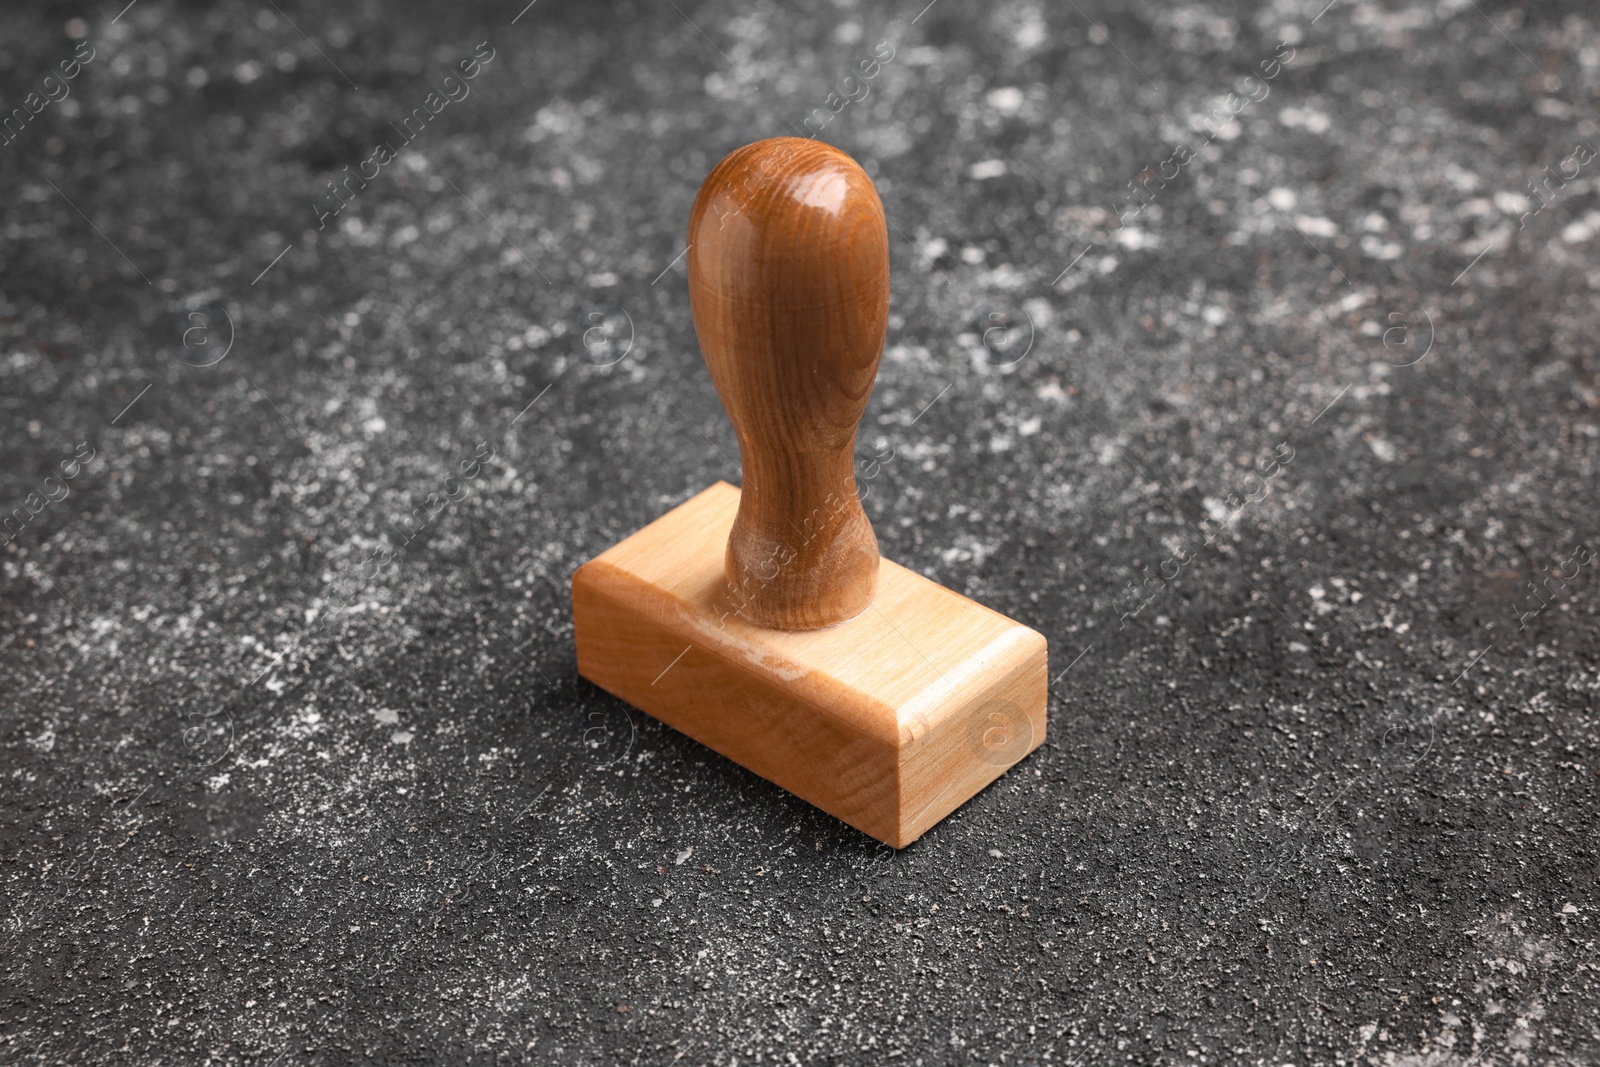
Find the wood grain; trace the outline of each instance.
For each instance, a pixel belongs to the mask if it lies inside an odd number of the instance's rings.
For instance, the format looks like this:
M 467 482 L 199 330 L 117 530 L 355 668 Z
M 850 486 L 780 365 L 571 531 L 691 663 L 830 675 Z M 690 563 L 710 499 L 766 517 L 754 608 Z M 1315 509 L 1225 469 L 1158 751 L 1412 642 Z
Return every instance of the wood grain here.
M 862 613 L 873 598 L 878 576 L 878 543 L 857 496 L 853 465 L 856 430 L 874 383 L 885 335 L 889 292 L 888 243 L 882 204 L 869 177 L 847 154 L 826 144 L 798 138 L 775 138 L 731 152 L 705 179 L 693 207 L 688 236 L 690 301 L 702 352 L 741 445 L 744 496 L 726 548 L 726 576 L 744 617 L 768 627 L 800 631 L 832 625 Z
M 1043 742 L 1046 726 L 1047 648 L 1042 635 L 885 559 L 881 561 L 878 596 L 862 614 L 837 626 L 800 633 L 757 626 L 731 610 L 722 564 L 722 547 L 742 510 L 740 490 L 719 482 L 581 567 L 572 580 L 579 673 L 601 687 L 870 835 L 898 848 L 908 844 Z

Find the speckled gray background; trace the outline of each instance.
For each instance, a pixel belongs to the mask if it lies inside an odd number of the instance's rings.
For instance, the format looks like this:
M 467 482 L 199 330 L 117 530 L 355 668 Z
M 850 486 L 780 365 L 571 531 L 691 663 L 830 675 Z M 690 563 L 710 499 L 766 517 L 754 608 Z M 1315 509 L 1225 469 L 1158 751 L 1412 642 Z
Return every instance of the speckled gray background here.
M 39 107 L 0 144 L 0 516 L 12 516 L 0 562 L 0 1061 L 7 1063 L 1346 1063 L 1449 1066 L 1600 1062 L 1597 658 L 1600 272 L 1600 17 L 1585 3 L 927 1 L 350 4 L 7 4 L 0 33 L 0 105 Z M 894 854 L 577 679 L 567 582 L 577 565 L 716 479 L 737 480 L 737 447 L 695 347 L 680 256 L 690 200 L 711 164 L 741 142 L 804 130 L 808 117 L 876 177 L 893 227 L 893 323 L 859 450 L 880 463 L 866 504 L 887 555 L 1038 629 L 1051 640 L 1050 740 L 913 848 Z M 474 50 L 493 58 L 335 217 L 327 181 L 356 166 Z M 93 55 L 70 82 L 45 79 L 75 52 Z

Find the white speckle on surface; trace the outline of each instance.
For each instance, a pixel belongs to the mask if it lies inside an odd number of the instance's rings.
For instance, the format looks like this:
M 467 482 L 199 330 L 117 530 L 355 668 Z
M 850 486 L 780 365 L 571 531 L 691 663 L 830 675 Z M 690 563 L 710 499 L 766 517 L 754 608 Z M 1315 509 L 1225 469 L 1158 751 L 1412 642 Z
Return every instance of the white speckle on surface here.
M 1360 246 L 1364 254 L 1372 258 L 1388 261 L 1398 259 L 1404 252 L 1404 248 L 1398 241 L 1385 242 L 1370 234 L 1366 234 L 1361 239 Z
M 1279 114 L 1279 122 L 1286 127 L 1303 129 L 1313 134 L 1321 134 L 1326 132 L 1331 124 L 1330 115 L 1312 108 L 1286 107 Z
M 1534 100 L 1534 110 L 1542 116 L 1559 119 L 1569 118 L 1572 114 L 1572 107 L 1557 97 L 1541 96 Z
M 997 178 L 1006 174 L 1008 170 L 1006 162 L 998 159 L 990 159 L 973 164 L 968 171 L 969 177 L 976 180 L 983 180 Z
M 1243 125 L 1236 119 L 1229 119 L 1216 128 L 1215 139 L 1221 141 L 1228 142 L 1237 139 L 1243 133 Z
M 986 100 L 990 106 L 1007 115 L 1015 114 L 1022 107 L 1024 96 L 1021 90 L 1015 87 L 1001 87 L 990 91 L 987 95 Z
M 1387 439 L 1380 437 L 1374 437 L 1367 442 L 1370 451 L 1382 462 L 1387 463 L 1393 462 L 1398 454 L 1395 448 Z
M 1055 315 L 1054 307 L 1048 300 L 1038 297 L 1031 297 L 1023 301 L 1023 309 L 1032 319 L 1037 327 L 1044 327 L 1050 325 Z
M 996 549 L 998 542 L 982 542 L 968 534 L 963 533 L 957 537 L 957 544 L 940 552 L 941 559 L 948 564 L 969 563 L 974 567 L 979 567 Z
M 693 845 L 686 848 L 682 851 L 676 854 L 674 861 L 674 865 L 681 866 L 693 855 L 694 850 Z
M 404 730 L 392 732 L 390 739 L 392 743 L 404 745 L 410 743 L 413 739 L 414 735 L 412 731 Z
M 1267 199 L 1270 204 L 1279 211 L 1288 212 L 1294 210 L 1298 201 L 1297 195 L 1293 190 L 1283 187 L 1275 187 L 1267 193 Z
M 231 773 L 224 772 L 207 779 L 205 784 L 208 792 L 219 792 L 230 784 L 231 778 Z
M 1496 208 L 1505 214 L 1519 216 L 1528 211 L 1531 206 L 1529 198 L 1521 194 L 1507 190 L 1501 190 L 1494 194 L 1493 203 Z
M 1305 215 L 1296 215 L 1294 221 L 1299 229 L 1309 236 L 1329 238 L 1337 236 L 1339 232 L 1338 225 L 1326 217 Z
M 1139 227 L 1123 226 L 1116 231 L 1115 239 L 1119 245 L 1135 250 L 1159 246 L 1159 240 L 1155 235 Z
M 397 710 L 388 708 L 375 709 L 372 713 L 377 723 L 381 725 L 396 725 L 399 721 L 399 714 Z
M 1068 398 L 1067 394 L 1057 381 L 1049 380 L 1036 387 L 1034 393 L 1038 399 L 1064 405 Z
M 51 752 L 55 746 L 56 734 L 52 727 L 47 726 L 36 736 L 27 738 L 27 743 L 36 750 L 42 752 Z
M 1019 48 L 1025 51 L 1036 49 L 1048 40 L 1047 26 L 1039 10 L 1031 7 L 1023 9 L 1017 22 L 1017 26 L 1013 34 L 1013 39 Z
M 1004 854 L 1002 851 L 996 848 L 990 848 L 988 851 L 988 855 L 995 858 L 1003 858 Z

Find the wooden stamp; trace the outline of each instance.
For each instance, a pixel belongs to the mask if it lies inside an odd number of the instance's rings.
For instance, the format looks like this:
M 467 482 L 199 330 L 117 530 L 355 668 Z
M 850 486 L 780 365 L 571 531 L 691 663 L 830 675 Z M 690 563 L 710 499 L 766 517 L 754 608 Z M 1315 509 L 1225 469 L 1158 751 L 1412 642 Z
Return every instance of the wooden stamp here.
M 744 490 L 719 482 L 582 566 L 572 578 L 579 673 L 602 688 L 881 841 L 903 848 L 1038 746 L 1046 733 L 1047 646 L 1040 634 L 879 556 L 876 538 L 858 497 L 854 473 L 855 434 L 874 382 L 886 332 L 889 277 L 887 231 L 882 206 L 871 180 L 849 156 L 825 143 L 780 137 L 737 149 L 714 168 L 698 192 L 688 228 L 691 306 L 702 352 L 741 445 Z

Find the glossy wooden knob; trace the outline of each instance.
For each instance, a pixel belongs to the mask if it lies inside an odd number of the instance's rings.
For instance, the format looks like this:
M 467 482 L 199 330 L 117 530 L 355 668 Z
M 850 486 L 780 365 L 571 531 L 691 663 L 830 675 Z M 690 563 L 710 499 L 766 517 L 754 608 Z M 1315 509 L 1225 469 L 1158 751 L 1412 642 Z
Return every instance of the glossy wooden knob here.
M 776 138 L 750 144 L 731 153 L 712 170 L 697 195 L 689 225 L 689 287 L 695 327 L 707 366 L 735 430 L 742 452 L 743 490 L 725 561 L 732 610 L 759 625 L 786 630 L 816 629 L 844 621 L 867 609 L 876 590 L 879 559 L 876 537 L 860 504 L 854 476 L 854 437 L 874 382 L 886 331 L 889 290 L 888 243 L 882 204 L 870 179 L 852 158 L 830 145 L 799 138 Z

